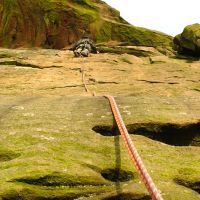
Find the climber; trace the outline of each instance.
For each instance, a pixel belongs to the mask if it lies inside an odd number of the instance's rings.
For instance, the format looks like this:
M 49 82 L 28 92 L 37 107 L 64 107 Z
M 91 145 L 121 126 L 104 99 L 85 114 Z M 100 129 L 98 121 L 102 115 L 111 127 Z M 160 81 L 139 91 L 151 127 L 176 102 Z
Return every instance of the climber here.
M 90 39 L 89 36 L 86 35 L 82 37 L 83 38 L 79 40 L 79 41 L 75 43 L 72 49 L 74 53 L 75 57 L 88 57 L 89 55 L 89 53 L 93 53 L 97 54 L 98 52 L 96 48 L 96 46 L 93 41 L 93 40 Z

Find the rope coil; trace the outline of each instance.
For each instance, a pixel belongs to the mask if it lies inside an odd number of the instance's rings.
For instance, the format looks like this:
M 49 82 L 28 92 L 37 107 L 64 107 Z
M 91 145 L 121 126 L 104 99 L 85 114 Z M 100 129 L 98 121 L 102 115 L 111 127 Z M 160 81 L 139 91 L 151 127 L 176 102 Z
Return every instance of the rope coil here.
M 123 121 L 120 113 L 116 103 L 114 97 L 113 97 L 109 95 L 104 96 L 109 100 L 110 105 L 115 119 L 119 130 L 123 138 L 127 148 L 130 156 L 140 175 L 143 181 L 153 200 L 163 200 L 163 199 L 160 193 L 156 187 L 153 181 L 143 163 L 138 152 L 131 139 Z

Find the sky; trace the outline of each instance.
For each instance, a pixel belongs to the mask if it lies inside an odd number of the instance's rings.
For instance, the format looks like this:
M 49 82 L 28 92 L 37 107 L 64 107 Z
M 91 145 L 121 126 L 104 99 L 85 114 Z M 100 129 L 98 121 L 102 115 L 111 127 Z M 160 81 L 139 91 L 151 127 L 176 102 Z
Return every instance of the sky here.
M 196 23 L 200 23 L 200 0 L 102 0 L 106 3 L 120 11 L 120 15 L 127 21 L 133 25 L 147 28 L 163 32 L 170 35 L 174 36 L 182 32 L 185 26 Z

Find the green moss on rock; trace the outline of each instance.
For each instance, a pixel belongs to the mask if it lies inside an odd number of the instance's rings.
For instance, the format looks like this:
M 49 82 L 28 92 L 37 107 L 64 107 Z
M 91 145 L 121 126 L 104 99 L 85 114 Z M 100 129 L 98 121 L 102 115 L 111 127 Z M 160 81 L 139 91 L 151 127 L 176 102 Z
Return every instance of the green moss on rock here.
M 20 156 L 20 154 L 18 153 L 16 153 L 8 149 L 6 149 L 0 146 L 0 162 L 2 162 L 12 160 Z
M 90 179 L 86 176 L 80 177 L 70 176 L 72 175 L 61 173 L 55 172 L 51 174 L 50 174 L 40 177 L 29 177 L 21 178 L 13 180 L 15 182 L 24 183 L 32 185 L 45 186 L 54 186 L 52 187 L 61 186 L 72 186 L 70 187 L 79 186 L 86 186 L 91 185 L 96 186 L 105 185 L 105 182 L 100 182 L 97 180 L 88 180 Z
M 181 34 L 177 35 L 174 39 L 174 41 L 175 49 L 181 54 L 183 54 L 195 56 L 200 56 L 200 24 L 196 23 L 198 24 L 194 24 L 186 26 Z
M 171 37 L 164 34 L 146 29 L 133 26 L 128 24 L 125 20 L 120 17 L 120 13 L 116 10 L 112 8 L 102 1 L 98 0 L 68 0 L 70 1 L 62 0 L 53 1 L 49 0 L 45 1 L 39 0 L 14 1 L 8 0 L 4 0 L 4 3 L 0 1 L 0 17 L 2 21 L 0 29 L 0 45 L 7 47 L 17 47 L 24 46 L 28 47 L 37 46 L 55 48 L 62 48 L 75 42 L 81 37 L 85 31 L 89 32 L 97 42 L 106 42 L 111 40 L 115 40 L 121 42 L 126 42 L 133 45 L 153 46 L 171 47 Z

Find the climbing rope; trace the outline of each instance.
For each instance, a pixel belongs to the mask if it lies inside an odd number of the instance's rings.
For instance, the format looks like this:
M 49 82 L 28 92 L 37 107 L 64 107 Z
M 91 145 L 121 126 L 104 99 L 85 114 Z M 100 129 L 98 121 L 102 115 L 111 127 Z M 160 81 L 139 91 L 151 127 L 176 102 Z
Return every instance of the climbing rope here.
M 92 96 L 96 96 L 96 93 L 94 92 L 92 92 L 88 89 L 87 84 L 85 78 L 85 67 L 84 69 L 85 63 L 85 58 L 84 60 L 82 68 L 81 66 L 81 71 L 80 71 L 82 75 L 82 83 L 84 88 L 87 93 L 91 93 Z
M 113 96 L 107 95 L 104 96 L 109 100 L 109 101 L 113 114 L 119 130 L 122 136 L 128 150 L 130 156 L 140 175 L 147 189 L 153 200 L 163 200 L 163 199 L 160 193 L 156 187 L 153 181 L 143 163 L 138 152 L 131 139 L 129 134 L 123 121 L 117 105 Z M 87 86 L 85 79 L 84 67 L 83 66 L 81 70 L 82 76 L 82 81 L 86 92 L 90 92 Z M 93 96 L 95 96 L 95 94 L 93 91 Z
M 113 114 L 119 130 L 124 140 L 129 153 L 132 160 L 140 174 L 145 185 L 151 196 L 153 200 L 163 200 L 163 199 L 160 193 L 156 187 L 153 181 L 143 163 L 138 153 L 136 148 L 133 143 L 123 121 L 116 103 L 114 97 L 113 97 L 109 95 L 104 96 L 109 100 Z
M 89 92 L 89 90 L 86 83 L 85 78 L 85 74 L 84 67 L 82 67 L 81 70 L 82 78 L 82 82 L 86 92 Z

